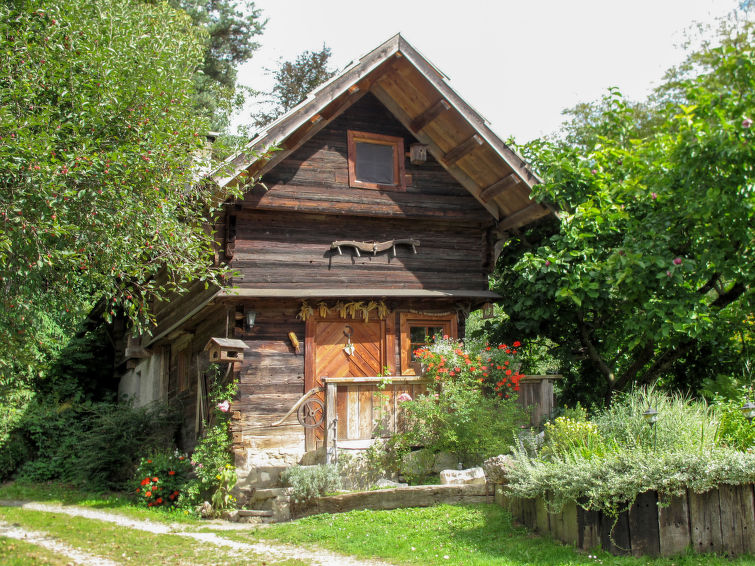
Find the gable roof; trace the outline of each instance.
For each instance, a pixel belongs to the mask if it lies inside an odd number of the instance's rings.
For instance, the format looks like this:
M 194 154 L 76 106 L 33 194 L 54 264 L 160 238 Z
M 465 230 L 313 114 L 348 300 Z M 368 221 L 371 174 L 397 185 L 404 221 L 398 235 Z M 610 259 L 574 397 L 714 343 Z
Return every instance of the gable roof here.
M 550 214 L 549 207 L 530 200 L 531 188 L 541 182 L 525 161 L 491 130 L 484 119 L 449 86 L 444 75 L 398 34 L 351 64 L 339 74 L 312 92 L 307 98 L 256 135 L 242 151 L 228 159 L 211 177 L 221 188 L 264 175 L 368 92 L 372 93 L 428 150 L 439 163 L 483 205 L 498 222 L 500 231 L 515 229 Z M 270 153 L 266 150 L 275 145 L 280 150 Z

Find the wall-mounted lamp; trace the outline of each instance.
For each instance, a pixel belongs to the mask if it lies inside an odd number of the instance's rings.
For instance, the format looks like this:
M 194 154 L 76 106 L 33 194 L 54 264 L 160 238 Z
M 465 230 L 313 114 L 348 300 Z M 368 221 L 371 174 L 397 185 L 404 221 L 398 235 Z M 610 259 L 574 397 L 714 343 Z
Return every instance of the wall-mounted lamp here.
M 254 326 L 256 318 L 256 311 L 252 310 L 248 310 L 245 314 L 245 326 L 247 330 L 251 329 Z

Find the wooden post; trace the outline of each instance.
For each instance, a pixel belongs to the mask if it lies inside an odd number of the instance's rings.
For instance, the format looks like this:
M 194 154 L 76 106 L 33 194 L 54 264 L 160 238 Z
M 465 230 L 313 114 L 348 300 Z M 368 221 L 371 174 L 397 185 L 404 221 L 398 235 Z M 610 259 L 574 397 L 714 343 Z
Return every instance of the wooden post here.
M 689 499 L 690 524 L 693 548 L 696 553 L 724 552 L 724 547 L 722 538 L 721 517 L 719 499 L 719 492 L 716 488 L 707 492 L 700 494 L 688 491 Z
M 577 515 L 578 545 L 580 549 L 589 550 L 601 547 L 600 528 L 600 512 L 593 510 L 586 510 L 577 504 Z
M 601 545 L 603 549 L 615 555 L 625 555 L 631 553 L 631 543 L 629 529 L 629 521 L 628 514 L 625 510 L 615 519 L 611 516 L 601 512 L 600 517 L 600 523 Z
M 658 520 L 659 526 L 660 548 L 660 552 L 662 556 L 670 556 L 684 552 L 691 543 L 691 538 L 689 520 L 689 507 L 686 493 L 680 497 L 672 497 L 668 506 L 659 507 L 659 516 Z
M 660 552 L 658 513 L 657 498 L 657 491 L 647 491 L 639 494 L 629 511 L 629 529 L 631 537 L 631 551 L 634 556 L 657 556 Z
M 326 385 L 326 410 L 324 438 L 324 444 L 326 452 L 326 463 L 331 463 L 331 458 L 335 456 L 335 448 L 337 432 L 336 429 L 336 384 L 328 383 L 326 378 L 322 378 Z
M 719 498 L 721 517 L 722 540 L 726 542 L 726 550 L 728 554 L 734 556 L 751 552 L 755 544 L 753 540 L 755 533 L 753 529 L 753 508 L 752 489 L 751 485 L 737 486 L 722 484 L 719 487 Z

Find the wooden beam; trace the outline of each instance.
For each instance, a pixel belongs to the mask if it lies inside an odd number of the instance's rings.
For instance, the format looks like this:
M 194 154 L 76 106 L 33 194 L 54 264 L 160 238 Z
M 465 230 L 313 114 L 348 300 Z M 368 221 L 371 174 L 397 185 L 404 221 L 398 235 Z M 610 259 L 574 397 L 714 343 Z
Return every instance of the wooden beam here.
M 451 109 L 451 105 L 444 98 L 438 99 L 438 101 L 412 120 L 409 126 L 410 130 L 415 133 L 419 132 L 442 113 Z
M 442 155 L 442 151 L 427 134 L 418 131 L 415 135 L 418 141 L 428 146 L 428 150 L 450 174 L 468 190 L 490 213 L 497 221 L 500 217 L 500 213 L 497 207 L 489 203 L 482 202 L 479 198 L 480 187 L 473 179 L 458 167 L 453 164 L 444 163 L 441 159 Z M 371 91 L 380 101 L 404 126 L 408 128 L 412 118 L 406 113 L 402 107 L 398 105 L 388 92 L 379 84 L 373 84 Z
M 543 208 L 539 203 L 535 203 L 517 211 L 501 220 L 497 227 L 501 230 L 506 230 L 518 227 L 531 221 L 546 215 L 549 214 L 549 210 Z
M 453 164 L 472 151 L 485 143 L 483 140 L 478 134 L 474 134 L 445 154 L 442 158 L 443 162 L 449 165 Z
M 481 191 L 480 198 L 482 201 L 486 202 L 514 187 L 521 182 L 521 178 L 513 172 Z

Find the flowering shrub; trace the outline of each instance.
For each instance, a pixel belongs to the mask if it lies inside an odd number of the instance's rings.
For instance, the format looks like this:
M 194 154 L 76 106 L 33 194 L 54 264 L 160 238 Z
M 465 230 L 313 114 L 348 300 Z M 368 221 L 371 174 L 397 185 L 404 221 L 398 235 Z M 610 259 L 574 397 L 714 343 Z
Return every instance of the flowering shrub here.
M 493 346 L 487 344 L 478 352 L 472 352 L 464 348 L 463 344 L 444 336 L 430 346 L 418 349 L 413 353 L 421 361 L 426 375 L 434 378 L 437 383 L 447 378 L 479 383 L 484 393 L 507 399 L 519 391 L 519 382 L 523 375 L 518 372 L 519 364 L 516 359 L 521 343 L 516 340 L 511 346 L 504 344 Z
M 407 452 L 412 446 L 421 445 L 433 452 L 448 451 L 467 464 L 478 464 L 487 457 L 507 452 L 517 428 L 527 422 L 526 412 L 514 402 L 520 376 L 514 360 L 515 350 L 507 347 L 484 347 L 482 354 L 468 352 L 462 344 L 445 336 L 428 347 L 419 349 L 414 353 L 424 366 L 425 375 L 433 379 L 426 393 L 402 400 L 401 407 L 406 426 L 404 431 L 389 439 L 387 450 L 398 447 Z
M 135 486 L 133 490 L 138 504 L 150 507 L 158 506 L 169 507 L 174 506 L 182 494 L 191 470 L 188 458 L 183 454 L 177 452 L 167 453 L 158 453 L 147 458 L 142 458 L 135 474 L 133 482 Z
M 209 500 L 213 502 L 213 509 L 217 512 L 230 506 L 234 501 L 230 493 L 236 482 L 236 475 L 231 446 L 230 417 L 231 419 L 230 404 L 237 391 L 237 382 L 223 383 L 220 371 L 217 367 L 209 379 L 208 396 L 212 411 L 209 423 L 203 422 L 204 429 L 201 437 L 191 456 L 190 464 L 195 475 L 187 485 L 184 496 L 180 502 L 182 507 L 191 507 Z

